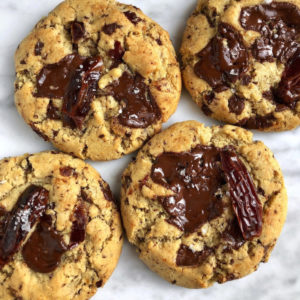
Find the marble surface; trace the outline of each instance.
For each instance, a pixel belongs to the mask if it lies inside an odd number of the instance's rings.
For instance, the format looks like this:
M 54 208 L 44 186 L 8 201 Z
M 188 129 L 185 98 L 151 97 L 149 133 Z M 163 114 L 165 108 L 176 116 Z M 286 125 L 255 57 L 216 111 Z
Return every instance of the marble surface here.
M 272 254 L 268 264 L 262 264 L 258 271 L 245 278 L 220 285 L 216 284 L 211 288 L 204 290 L 190 290 L 171 285 L 153 273 L 139 260 L 134 248 L 125 242 L 122 255 L 117 268 L 109 281 L 104 288 L 98 290 L 97 294 L 93 299 L 103 299 L 112 300 L 116 299 L 145 300 L 153 299 L 158 300 L 176 299 L 187 300 L 199 299 L 203 300 L 234 299 L 244 300 L 251 299 L 293 300 L 300 299 L 300 229 L 300 203 L 298 187 L 300 183 L 300 128 L 293 131 L 281 133 L 254 133 L 256 139 L 262 140 L 272 149 L 282 168 L 284 175 L 289 197 L 289 209 L 286 223 L 281 236 Z M 14 107 L 13 94 L 14 68 L 13 58 L 14 52 L 19 42 L 24 38 L 39 19 L 58 4 L 61 0 L 0 0 L 0 7 L 0 151 L 0 157 L 20 155 L 26 152 L 31 153 L 51 149 L 51 145 L 41 140 L 23 121 Z M 138 6 L 147 14 L 169 31 L 176 48 L 178 50 L 187 17 L 190 15 L 197 0 L 124 0 L 124 2 Z M 119 194 L 121 173 L 132 157 L 128 156 L 118 161 L 91 163 L 110 184 L 115 195 Z M 191 119 L 197 120 L 209 125 L 218 123 L 204 116 L 192 101 L 184 89 L 177 112 L 171 118 L 165 127 L 175 122 Z

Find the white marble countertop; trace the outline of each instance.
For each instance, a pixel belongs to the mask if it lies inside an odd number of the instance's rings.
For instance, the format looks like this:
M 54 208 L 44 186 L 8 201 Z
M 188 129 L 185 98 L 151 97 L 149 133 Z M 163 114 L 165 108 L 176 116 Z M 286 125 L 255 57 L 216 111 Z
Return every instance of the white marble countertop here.
M 220 285 L 216 284 L 211 288 L 204 290 L 191 290 L 171 285 L 149 270 L 139 259 L 133 247 L 126 242 L 117 268 L 104 288 L 100 289 L 93 299 L 117 300 L 122 299 L 138 300 L 197 299 L 206 300 L 231 299 L 246 300 L 250 299 L 295 300 L 300 298 L 300 201 L 298 184 L 300 189 L 300 128 L 293 131 L 281 133 L 254 133 L 256 139 L 261 140 L 267 144 L 275 154 L 280 164 L 284 174 L 289 197 L 289 207 L 287 220 L 282 233 L 268 263 L 261 265 L 258 271 L 245 278 Z M 51 145 L 41 140 L 24 122 L 18 114 L 15 108 L 13 98 L 14 64 L 13 59 L 15 50 L 18 44 L 30 31 L 39 19 L 51 11 L 61 0 L 0 0 L 0 7 L 0 153 L 0 157 L 20 155 L 27 152 L 32 153 L 44 150 L 51 149 Z M 196 4 L 196 0 L 124 0 L 123 2 L 129 3 L 139 7 L 168 31 L 177 49 L 180 43 L 186 20 Z M 130 160 L 131 155 L 117 161 L 92 163 L 110 185 L 115 195 L 118 196 L 120 187 L 120 175 Z M 182 97 L 177 111 L 168 122 L 165 127 L 175 122 L 191 119 L 197 120 L 209 125 L 218 123 L 203 115 L 192 101 L 187 92 L 183 91 Z

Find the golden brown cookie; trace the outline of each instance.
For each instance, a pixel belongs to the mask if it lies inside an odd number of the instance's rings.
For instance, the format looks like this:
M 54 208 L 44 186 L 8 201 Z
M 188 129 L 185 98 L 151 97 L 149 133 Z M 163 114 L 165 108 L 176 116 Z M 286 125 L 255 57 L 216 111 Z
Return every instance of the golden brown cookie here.
M 173 46 L 170 40 L 168 33 L 136 7 L 119 3 L 112 0 L 67 0 L 58 6 L 46 17 L 41 20 L 19 46 L 15 55 L 16 76 L 15 89 L 15 100 L 18 111 L 35 132 L 61 150 L 84 159 L 101 160 L 116 159 L 137 149 L 147 140 L 160 130 L 163 122 L 166 122 L 176 109 L 181 91 L 181 77 Z
M 81 160 L 56 152 L 46 152 L 37 154 L 4 159 L 0 161 L 0 298 L 8 300 L 13 299 L 33 300 L 38 299 L 88 299 L 97 292 L 97 287 L 104 285 L 115 268 L 119 258 L 123 241 L 120 217 L 108 186 L 93 168 Z
M 256 270 L 260 262 L 266 262 L 278 238 L 285 220 L 287 209 L 287 195 L 280 168 L 271 151 L 261 142 L 252 140 L 252 134 L 247 130 L 229 125 L 222 127 L 217 126 L 210 128 L 194 121 L 178 123 L 152 138 L 139 152 L 135 161 L 130 164 L 123 174 L 121 197 L 121 213 L 128 238 L 137 248 L 141 258 L 150 268 L 171 283 L 191 288 L 205 288 L 216 282 L 221 283 L 242 277 Z
M 300 4 L 300 0 L 282 1 L 247 0 L 243 1 L 231 0 L 198 0 L 197 7 L 188 21 L 184 35 L 181 50 L 183 65 L 183 76 L 185 85 L 195 101 L 202 109 L 204 113 L 218 120 L 248 128 L 266 131 L 275 131 L 290 130 L 300 125 L 300 74 L 299 70 L 300 60 Z

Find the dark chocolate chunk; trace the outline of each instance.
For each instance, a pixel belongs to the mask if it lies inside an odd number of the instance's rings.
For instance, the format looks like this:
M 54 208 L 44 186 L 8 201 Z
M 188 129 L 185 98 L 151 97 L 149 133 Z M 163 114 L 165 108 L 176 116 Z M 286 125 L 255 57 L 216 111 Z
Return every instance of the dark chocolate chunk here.
M 227 251 L 231 249 L 232 248 L 236 250 L 237 250 L 242 246 L 243 246 L 246 241 L 243 236 L 240 229 L 237 219 L 235 217 L 228 225 L 228 226 L 222 234 L 222 237 L 225 242 L 226 242 L 226 249 Z
M 22 242 L 26 239 L 27 235 L 31 229 L 39 220 L 44 213 L 45 212 L 49 194 L 47 190 L 39 186 L 31 185 L 22 193 L 17 202 L 13 208 L 12 211 L 7 214 L 5 220 L 4 227 L 2 230 L 2 237 L 0 243 L 0 268 L 2 268 L 12 257 L 18 250 Z
M 274 98 L 276 102 L 283 104 L 290 107 L 290 108 L 294 109 L 297 103 L 300 99 L 300 49 L 290 60 L 287 65 L 284 71 L 280 82 L 278 86 L 274 91 Z
M 75 21 L 71 23 L 71 32 L 72 42 L 76 44 L 80 41 L 79 40 L 83 38 L 85 34 L 85 30 L 84 23 L 82 22 Z
M 74 212 L 73 215 L 74 220 L 73 220 L 71 233 L 70 240 L 69 249 L 72 249 L 85 240 L 85 236 L 87 220 L 87 214 L 85 206 L 83 202 L 81 201 L 76 207 Z
M 75 53 L 65 56 L 60 62 L 45 66 L 40 72 L 37 77 L 37 91 L 35 95 L 37 97 L 42 97 L 63 99 L 63 105 L 62 112 L 64 116 L 64 125 L 81 128 L 84 120 L 90 108 L 90 105 L 96 93 L 98 81 L 100 78 L 103 67 L 103 63 L 101 57 L 83 57 Z
M 41 52 L 44 46 L 44 43 L 40 41 L 38 41 L 35 46 L 34 52 L 35 56 L 37 56 L 41 55 Z
M 201 108 L 203 112 L 205 115 L 209 116 L 213 113 L 212 112 L 209 107 L 209 106 L 204 103 L 203 103 Z
M 300 77 L 299 73 L 300 61 L 300 45 L 299 41 L 300 21 L 300 10 L 296 5 L 285 2 L 272 2 L 274 3 L 252 6 L 243 8 L 240 15 L 240 22 L 242 27 L 248 30 L 253 30 L 260 33 L 261 37 L 256 40 L 252 47 L 252 53 L 255 58 L 261 61 L 271 61 L 278 60 L 286 65 L 285 69 L 278 87 L 272 90 L 273 94 L 273 100 L 281 105 L 275 111 L 281 111 L 285 109 L 282 105 L 285 105 L 293 110 L 300 99 Z
M 168 152 L 163 153 L 157 157 L 152 167 L 151 177 L 154 182 L 162 185 L 170 189 L 174 192 L 174 196 L 164 197 L 158 197 L 164 208 L 168 212 L 169 216 L 168 222 L 183 231 L 188 232 L 194 232 L 203 224 L 221 215 L 223 211 L 223 205 L 222 200 L 215 196 L 217 192 L 225 182 L 220 165 L 220 149 L 210 146 L 203 146 L 199 145 L 189 152 L 176 153 Z
M 50 101 L 47 108 L 47 116 L 49 119 L 56 120 L 60 120 L 61 118 L 61 116 L 59 112 L 59 109 L 53 105 L 53 103 L 50 99 Z
M 230 112 L 236 114 L 236 115 L 240 115 L 243 111 L 245 106 L 245 102 L 244 104 L 245 99 L 235 94 L 231 96 L 228 101 L 228 107 Z
M 191 250 L 187 245 L 181 244 L 179 249 L 177 253 L 176 261 L 176 265 L 179 266 L 196 266 L 200 265 L 213 253 L 213 249 L 206 247 L 201 251 L 195 251 Z
M 107 183 L 106 188 L 100 180 L 99 183 L 99 184 L 102 191 L 106 200 L 111 202 L 115 202 L 110 188 L 108 184 Z
M 261 61 L 273 61 L 274 59 L 278 59 L 282 62 L 287 62 L 299 48 L 299 44 L 295 41 L 298 35 L 298 32 L 300 28 L 300 9 L 293 4 L 284 2 L 275 2 L 268 4 L 264 4 L 253 6 L 243 8 L 240 15 L 240 22 L 242 27 L 247 30 L 253 30 L 260 33 L 261 37 L 256 40 L 252 48 L 252 53 L 255 58 Z
M 25 262 L 30 268 L 36 272 L 43 273 L 48 273 L 54 271 L 59 264 L 62 256 L 67 250 L 68 248 L 64 242 L 61 235 L 53 228 L 52 223 L 52 219 L 50 215 L 44 215 L 34 231 L 24 246 L 22 250 L 22 255 Z
M 113 62 L 111 66 L 111 69 L 118 67 L 118 65 L 122 63 L 122 59 L 124 55 L 125 51 L 122 46 L 120 42 L 119 41 L 115 41 L 114 45 L 114 49 L 110 49 L 108 52 L 108 56 L 113 60 Z
M 58 170 L 60 170 L 60 174 L 65 177 L 69 177 L 73 174 L 74 170 L 74 168 L 67 166 L 63 167 L 62 167 Z
M 248 53 L 241 34 L 232 26 L 226 23 L 220 23 L 218 30 L 218 34 L 214 37 L 204 49 L 200 51 L 197 56 L 201 59 L 194 65 L 194 71 L 197 76 L 205 81 L 218 92 L 226 90 L 230 85 L 230 83 L 233 83 L 248 71 Z
M 265 129 L 270 127 L 274 125 L 276 120 L 272 113 L 264 116 L 261 116 L 257 115 L 257 116 L 241 120 L 240 122 L 235 125 L 237 125 L 250 129 Z
M 122 76 L 107 87 L 108 94 L 112 95 L 115 99 L 123 105 L 122 111 L 117 118 L 122 125 L 127 126 L 133 128 L 145 128 L 152 124 L 161 118 L 161 113 L 159 108 L 156 102 L 151 93 L 148 85 L 144 81 L 143 77 L 138 74 L 134 75 L 134 76 L 127 72 L 124 72 Z
M 100 280 L 96 282 L 96 287 L 99 288 L 102 286 L 103 282 L 103 280 Z
M 136 25 L 143 20 L 137 16 L 135 12 L 130 11 L 126 11 L 125 13 L 124 11 L 125 16 L 127 17 L 129 21 L 133 23 L 135 25 Z
M 112 35 L 117 29 L 122 28 L 122 26 L 116 23 L 110 23 L 112 24 L 107 24 L 102 27 L 102 31 L 106 34 L 108 35 Z

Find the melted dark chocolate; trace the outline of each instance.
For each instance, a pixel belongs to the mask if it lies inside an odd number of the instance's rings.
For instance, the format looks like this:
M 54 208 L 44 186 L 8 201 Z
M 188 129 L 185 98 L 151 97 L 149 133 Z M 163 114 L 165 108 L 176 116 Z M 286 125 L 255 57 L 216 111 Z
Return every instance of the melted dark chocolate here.
M 149 87 L 144 81 L 143 77 L 138 74 L 134 76 L 127 72 L 124 72 L 122 76 L 116 81 L 111 84 L 108 88 L 108 93 L 113 96 L 119 102 L 123 105 L 122 111 L 117 118 L 122 125 L 127 126 L 133 128 L 146 128 L 157 120 L 161 118 L 161 114 L 160 110 L 151 94 Z
M 201 251 L 193 251 L 187 246 L 183 244 L 181 244 L 179 249 L 177 253 L 176 261 L 176 265 L 179 266 L 194 266 L 201 265 L 208 257 L 210 255 L 213 253 L 213 249 L 206 247 Z
M 61 118 L 61 116 L 59 112 L 59 109 L 53 105 L 53 103 L 50 99 L 50 101 L 47 108 L 47 116 L 49 119 L 56 120 L 60 120 Z
M 280 2 L 272 2 L 274 3 L 252 6 L 243 8 L 240 15 L 240 22 L 243 29 L 256 31 L 260 33 L 261 37 L 257 39 L 252 48 L 252 53 L 255 58 L 261 61 L 273 61 L 274 59 L 278 59 L 282 62 L 287 62 L 299 48 L 299 44 L 294 40 L 299 36 L 298 32 L 300 28 L 300 9 L 296 6 L 290 3 Z
M 167 152 L 158 156 L 152 167 L 151 177 L 154 182 L 162 185 L 170 189 L 174 192 L 174 196 L 158 198 L 169 215 L 168 222 L 174 225 L 184 232 L 193 232 L 198 229 L 201 225 L 221 215 L 223 211 L 223 205 L 222 200 L 216 197 L 216 193 L 225 182 L 220 165 L 220 149 L 213 147 L 199 145 L 190 152 L 176 153 Z
M 197 56 L 201 59 L 194 65 L 194 71 L 197 76 L 205 81 L 214 89 L 218 92 L 224 91 L 233 83 L 241 77 L 248 69 L 248 54 L 241 34 L 230 25 L 226 23 L 220 23 L 218 30 L 218 34 L 214 37 L 204 49 L 200 51 Z
M 52 225 L 52 219 L 50 215 L 44 215 L 34 231 L 24 246 L 22 252 L 23 258 L 26 264 L 33 270 L 37 272 L 44 273 L 48 273 L 54 271 L 59 264 L 62 256 L 68 249 L 61 236 L 57 231 L 55 231 Z
M 65 56 L 60 62 L 45 66 L 40 72 L 37 77 L 37 91 L 35 95 L 37 97 L 42 97 L 64 99 L 62 111 L 64 115 L 64 119 L 65 123 L 81 128 L 84 119 L 90 108 L 90 104 L 96 94 L 97 84 L 100 77 L 103 66 L 102 61 L 100 57 L 83 57 L 75 53 Z
M 43 188 L 39 186 L 31 185 L 22 193 L 17 202 L 13 208 L 12 211 L 6 214 L 4 223 L 1 231 L 2 235 L 0 243 L 0 268 L 2 268 L 12 257 L 18 250 L 22 242 L 26 239 L 27 235 L 31 229 L 39 220 L 44 213 L 46 209 L 46 205 L 48 201 L 48 191 Z
M 300 99 L 300 44 L 298 41 L 300 37 L 299 33 L 300 27 L 300 9 L 293 4 L 285 2 L 272 2 L 274 3 L 252 6 L 243 8 L 240 17 L 241 26 L 247 30 L 253 30 L 260 33 L 261 37 L 256 40 L 252 47 L 252 53 L 255 58 L 261 61 L 268 61 L 272 62 L 276 59 L 285 64 L 286 68 L 283 73 L 282 78 L 277 88 L 272 89 L 274 101 L 282 105 L 275 111 L 283 111 L 282 104 L 294 109 L 297 103 Z

